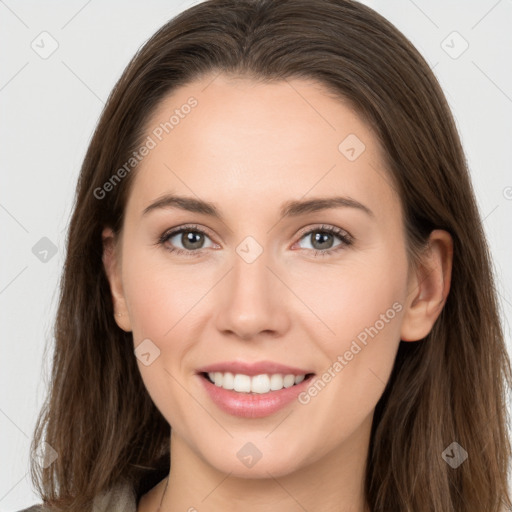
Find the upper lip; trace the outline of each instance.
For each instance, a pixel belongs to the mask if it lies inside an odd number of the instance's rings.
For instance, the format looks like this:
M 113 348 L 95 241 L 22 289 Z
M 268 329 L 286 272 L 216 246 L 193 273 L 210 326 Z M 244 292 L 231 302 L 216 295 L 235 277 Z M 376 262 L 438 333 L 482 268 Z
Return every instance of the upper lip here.
M 306 375 L 313 372 L 299 368 L 281 364 L 276 362 L 268 361 L 261 361 L 252 363 L 241 361 L 226 361 L 208 365 L 197 369 L 198 373 L 222 372 L 220 373 L 230 372 L 234 374 L 242 374 L 250 376 L 253 376 L 261 374 L 281 374 L 285 375 L 292 374 L 296 376 L 299 375 Z

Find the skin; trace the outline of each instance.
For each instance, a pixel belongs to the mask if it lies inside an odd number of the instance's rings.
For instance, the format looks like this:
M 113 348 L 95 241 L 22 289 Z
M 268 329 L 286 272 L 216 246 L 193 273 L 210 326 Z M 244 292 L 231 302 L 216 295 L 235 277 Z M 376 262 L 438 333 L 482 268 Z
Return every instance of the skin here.
M 446 231 L 436 230 L 431 233 L 431 247 L 419 268 L 408 267 L 401 204 L 383 164 L 383 152 L 368 125 L 346 104 L 328 94 L 319 83 L 300 79 L 261 85 L 248 79 L 211 75 L 174 91 L 160 104 L 147 125 L 147 135 L 193 95 L 199 103 L 139 164 L 128 200 L 121 236 L 116 239 L 108 226 L 104 231 L 104 260 L 120 329 L 133 332 L 134 348 L 148 337 L 161 353 L 148 367 L 136 360 L 149 395 L 172 427 L 171 444 L 172 462 L 168 489 L 163 497 L 166 479 L 142 497 L 137 511 L 156 511 L 163 495 L 162 511 L 229 511 L 298 510 L 365 512 L 363 485 L 373 412 L 391 373 L 399 342 L 420 340 L 428 334 L 441 311 L 449 291 L 452 259 L 452 240 Z M 238 418 L 219 410 L 206 394 L 194 370 L 201 366 L 225 360 L 271 360 L 308 369 L 320 377 L 349 348 L 355 337 L 396 303 L 403 307 L 323 389 L 304 406 L 296 401 L 273 415 L 257 419 Z M 304 214 L 295 218 L 280 218 L 279 209 L 286 200 L 344 195 L 365 204 L 373 213 L 373 217 L 358 209 L 345 207 Z M 142 211 L 163 194 L 171 192 L 214 202 L 225 220 L 171 208 L 155 210 L 143 216 Z M 161 246 L 156 243 L 164 231 L 193 222 L 208 233 L 197 245 L 203 253 L 195 258 L 168 252 L 164 246 L 187 250 L 187 240 L 179 234 Z M 329 245 L 320 246 L 311 235 L 300 234 L 323 225 L 340 227 L 355 239 L 348 247 L 334 234 Z M 337 147 L 348 134 L 356 134 L 367 148 L 352 162 Z M 235 250 L 248 235 L 255 239 L 264 252 L 250 265 Z M 263 454 L 260 460 L 249 469 L 235 455 L 249 441 Z M 313 257 L 314 249 L 325 251 L 336 246 L 342 249 L 325 256 Z

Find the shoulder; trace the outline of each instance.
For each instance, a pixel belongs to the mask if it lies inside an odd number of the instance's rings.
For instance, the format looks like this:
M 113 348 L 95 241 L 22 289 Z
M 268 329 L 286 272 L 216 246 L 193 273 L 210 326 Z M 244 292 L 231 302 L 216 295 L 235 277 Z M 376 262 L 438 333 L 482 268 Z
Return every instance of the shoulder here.
M 93 508 L 94 512 L 136 512 L 137 506 L 137 498 L 135 490 L 131 484 L 124 482 L 111 487 L 108 491 L 99 495 L 94 499 Z
M 126 483 L 116 485 L 105 492 L 98 495 L 94 500 L 92 509 L 96 512 L 136 512 L 137 506 L 137 500 L 135 492 L 132 486 Z M 49 508 L 43 504 L 36 504 L 32 506 L 15 512 L 52 512 Z

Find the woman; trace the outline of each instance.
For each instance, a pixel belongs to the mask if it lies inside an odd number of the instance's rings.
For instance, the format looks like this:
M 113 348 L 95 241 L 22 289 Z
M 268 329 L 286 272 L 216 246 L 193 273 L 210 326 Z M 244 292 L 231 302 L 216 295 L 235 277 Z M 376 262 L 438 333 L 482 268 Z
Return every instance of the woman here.
M 45 452 L 44 464 L 32 466 L 32 479 L 49 510 L 211 511 L 252 510 L 493 512 L 511 505 L 507 488 L 510 448 L 506 427 L 505 392 L 512 374 L 498 314 L 490 259 L 460 140 L 444 95 L 424 59 L 398 30 L 367 6 L 343 0 L 209 0 L 188 9 L 162 27 L 134 57 L 109 98 L 83 163 L 70 230 L 56 326 L 56 347 L 50 394 L 38 422 L 32 448 Z

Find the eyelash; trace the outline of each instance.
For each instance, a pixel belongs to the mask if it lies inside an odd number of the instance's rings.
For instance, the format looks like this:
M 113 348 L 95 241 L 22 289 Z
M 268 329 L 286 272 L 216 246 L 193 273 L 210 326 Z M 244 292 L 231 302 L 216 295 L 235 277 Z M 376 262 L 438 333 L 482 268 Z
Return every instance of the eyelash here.
M 315 232 L 334 234 L 340 239 L 342 243 L 332 249 L 324 250 L 317 250 L 313 249 L 314 257 L 330 255 L 348 246 L 352 245 L 353 239 L 347 232 L 334 226 L 322 225 L 323 226 L 313 228 L 301 233 L 299 237 L 299 240 Z M 163 233 L 158 240 L 156 245 L 161 245 L 168 251 L 180 255 L 184 255 L 188 257 L 192 257 L 201 256 L 203 249 L 195 250 L 187 250 L 176 248 L 172 248 L 166 245 L 167 241 L 174 236 L 183 232 L 187 231 L 200 233 L 204 235 L 209 236 L 207 232 L 203 230 L 197 225 L 184 225 L 170 231 Z

